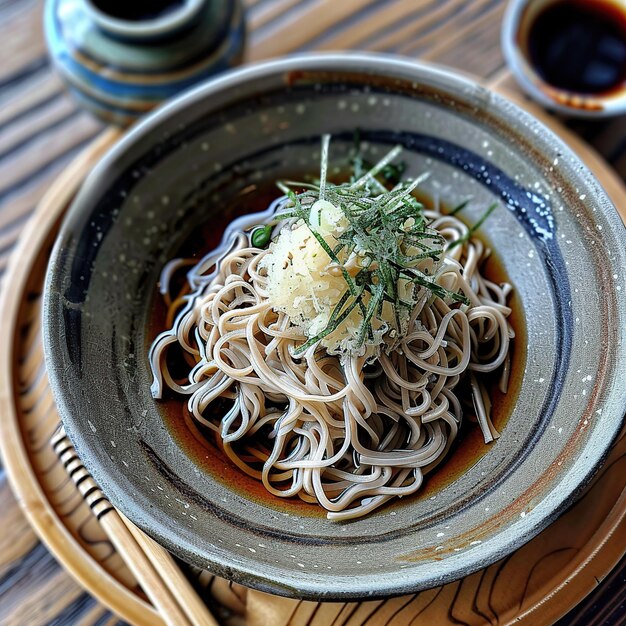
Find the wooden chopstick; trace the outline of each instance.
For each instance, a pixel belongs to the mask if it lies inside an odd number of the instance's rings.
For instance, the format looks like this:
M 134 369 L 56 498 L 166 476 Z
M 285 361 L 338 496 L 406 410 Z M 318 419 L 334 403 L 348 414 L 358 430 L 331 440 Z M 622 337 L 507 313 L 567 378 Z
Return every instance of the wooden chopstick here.
M 152 564 L 168 587 L 175 590 L 181 605 L 185 607 L 189 619 L 194 626 L 218 626 L 217 622 L 208 612 L 207 607 L 195 591 L 174 561 L 169 552 L 143 532 L 122 514 L 118 512 L 120 517 L 139 545 L 150 560 Z
M 62 426 L 52 436 L 51 444 L 70 477 L 98 520 L 111 542 L 133 574 L 152 603 L 168 626 L 218 626 L 217 622 L 191 586 L 168 552 L 134 525 L 111 505 L 81 462 Z

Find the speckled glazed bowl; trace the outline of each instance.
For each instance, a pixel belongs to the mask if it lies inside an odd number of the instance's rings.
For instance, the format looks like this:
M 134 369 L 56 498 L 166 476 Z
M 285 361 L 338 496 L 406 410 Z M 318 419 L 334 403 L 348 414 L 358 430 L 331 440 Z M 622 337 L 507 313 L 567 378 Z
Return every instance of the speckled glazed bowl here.
M 79 455 L 112 502 L 142 528 L 183 559 L 250 586 L 289 596 L 342 600 L 410 592 L 457 579 L 508 554 L 535 535 L 571 503 L 586 485 L 619 431 L 626 408 L 626 309 L 624 305 L 626 250 L 624 228 L 608 198 L 588 170 L 553 133 L 510 102 L 451 72 L 391 57 L 358 55 L 294 57 L 240 70 L 190 91 L 156 112 L 128 134 L 93 171 L 67 215 L 51 259 L 46 287 L 44 323 L 47 367 L 58 408 Z M 308 508 L 251 493 L 225 479 L 227 468 L 209 469 L 168 424 L 163 407 L 151 398 L 148 348 L 154 334 L 149 325 L 159 271 L 193 229 L 206 222 L 219 224 L 221 211 L 252 186 L 300 170 L 316 170 L 321 133 L 333 133 L 333 160 L 346 155 L 357 127 L 372 158 L 397 142 L 404 144 L 409 174 L 429 170 L 428 192 L 453 203 L 472 195 L 467 217 L 474 221 L 495 198 L 501 203 L 488 221 L 487 234 L 518 294 L 518 314 L 527 331 L 519 333 L 512 399 L 502 437 L 463 471 L 416 495 L 350 523 L 333 523 Z

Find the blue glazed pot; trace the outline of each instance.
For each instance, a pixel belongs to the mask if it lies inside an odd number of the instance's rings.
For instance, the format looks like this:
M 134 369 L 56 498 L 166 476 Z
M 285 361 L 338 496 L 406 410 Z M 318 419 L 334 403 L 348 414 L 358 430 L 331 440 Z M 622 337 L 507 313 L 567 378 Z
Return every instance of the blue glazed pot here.
M 160 103 L 197 82 L 230 68 L 241 61 L 245 39 L 244 13 L 239 0 L 147 0 L 120 2 L 100 0 L 47 0 L 45 15 L 45 28 L 47 41 L 52 60 L 80 104 L 108 123 L 127 125 Z

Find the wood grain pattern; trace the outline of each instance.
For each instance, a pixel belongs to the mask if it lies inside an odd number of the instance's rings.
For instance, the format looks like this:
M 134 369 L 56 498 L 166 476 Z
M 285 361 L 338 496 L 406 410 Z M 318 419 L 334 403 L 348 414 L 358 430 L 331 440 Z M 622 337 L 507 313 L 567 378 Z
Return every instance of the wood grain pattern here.
M 3 7 L 2 18 L 2 38 L 3 62 L 0 68 L 0 85 L 8 83 L 25 70 L 32 71 L 46 63 L 45 56 L 46 54 L 42 23 L 40 15 L 40 3 L 36 0 L 28 0 L 18 3 L 8 3 Z M 24 47 L 24 32 L 29 34 L 29 47 Z
M 454 66 L 515 90 L 516 85 L 504 67 L 499 45 L 499 25 L 505 0 L 246 0 L 250 31 L 248 61 L 292 52 L 310 50 L 365 49 L 404 54 Z M 0 280 L 7 267 L 9 256 L 40 199 L 76 155 L 95 137 L 102 127 L 78 109 L 62 88 L 47 62 L 41 28 L 42 0 L 0 0 L 0 39 L 4 53 L 0 73 Z M 17 504 L 0 476 L 0 620 L 0 624 L 114 624 L 117 619 L 79 588 L 38 542 L 20 512 L 29 502 Z M 490 623 L 509 609 L 500 597 L 496 579 L 522 572 L 515 559 L 499 572 L 492 570 L 479 579 L 387 603 L 312 606 L 308 603 L 277 601 L 273 609 L 277 624 L 356 625 L 369 618 L 370 623 L 407 624 L 413 620 L 419 610 L 422 620 L 433 618 L 441 601 L 454 607 L 448 619 L 466 623 Z M 532 589 L 547 585 L 563 564 L 577 562 L 593 591 L 583 605 L 563 619 L 562 624 L 625 624 L 626 564 L 623 560 L 600 586 L 593 577 L 593 568 L 584 568 L 584 536 L 568 543 L 563 529 L 564 545 L 534 567 L 525 596 L 518 600 L 518 609 L 535 605 Z M 98 569 L 124 589 L 134 584 L 131 575 L 115 558 L 97 523 L 89 521 L 72 495 L 63 475 L 46 471 L 46 440 L 51 426 L 30 421 L 22 432 L 26 442 L 32 437 L 32 454 L 41 454 L 36 479 L 44 482 L 56 509 L 78 529 L 57 538 L 90 553 L 89 563 L 108 563 Z M 205 573 L 189 573 L 203 596 L 212 599 L 223 623 L 234 625 L 268 623 L 265 597 L 216 579 Z M 623 177 L 626 173 L 626 118 L 592 123 L 569 123 L 570 128 L 601 152 Z M 32 385 L 32 395 L 19 409 L 27 414 L 54 414 L 37 359 L 36 323 L 25 336 L 21 384 Z M 621 521 L 601 549 L 606 561 L 625 540 L 626 526 Z M 604 477 L 608 489 L 624 488 L 623 465 L 620 461 Z M 575 585 L 565 584 L 547 601 L 544 617 L 551 620 L 550 602 L 567 603 Z M 30 298 L 37 300 L 38 289 L 35 285 Z M 140 607 L 146 601 L 134 593 Z M 575 509 L 581 519 L 588 511 Z M 585 531 L 572 525 L 573 533 Z M 466 602 L 474 594 L 475 602 Z

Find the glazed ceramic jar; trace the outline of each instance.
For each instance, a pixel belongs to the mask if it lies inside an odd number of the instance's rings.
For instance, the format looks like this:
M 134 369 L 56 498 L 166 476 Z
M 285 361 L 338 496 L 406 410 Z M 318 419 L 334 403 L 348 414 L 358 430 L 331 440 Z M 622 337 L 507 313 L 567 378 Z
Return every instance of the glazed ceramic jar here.
M 130 2 L 117 0 L 48 0 L 45 15 L 45 28 L 48 45 L 52 59 L 72 93 L 82 105 L 107 122 L 123 125 L 128 124 L 166 99 L 200 81 L 238 64 L 241 59 L 245 38 L 244 13 L 239 0 L 134 0 Z

